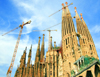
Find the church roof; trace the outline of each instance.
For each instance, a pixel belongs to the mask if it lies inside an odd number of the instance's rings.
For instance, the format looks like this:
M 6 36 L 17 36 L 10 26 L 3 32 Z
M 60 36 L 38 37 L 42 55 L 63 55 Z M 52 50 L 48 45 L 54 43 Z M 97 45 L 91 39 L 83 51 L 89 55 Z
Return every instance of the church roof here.
M 81 58 L 84 58 L 84 64 L 83 65 L 80 65 L 80 69 L 79 69 L 79 72 L 77 74 L 74 74 L 74 70 L 72 70 L 73 72 L 71 73 L 73 75 L 72 77 L 75 77 L 91 67 L 94 65 L 99 64 L 100 65 L 100 61 L 98 59 L 95 59 L 94 57 L 90 57 L 86 55 L 86 56 L 82 56 Z M 79 59 L 74 64 L 76 63 Z M 74 75 L 73 74 L 74 74 Z

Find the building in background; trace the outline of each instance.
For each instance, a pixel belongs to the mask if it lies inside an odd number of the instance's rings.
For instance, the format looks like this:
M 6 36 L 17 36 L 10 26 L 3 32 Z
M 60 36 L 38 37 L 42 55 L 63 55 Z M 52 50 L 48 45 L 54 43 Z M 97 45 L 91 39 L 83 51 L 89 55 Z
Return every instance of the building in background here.
M 32 46 L 31 46 L 28 57 L 28 61 L 26 65 L 26 48 L 24 51 L 23 55 L 21 56 L 20 65 L 17 69 L 15 75 L 15 77 L 100 77 L 100 64 L 99 57 L 98 57 L 94 42 L 93 41 L 92 37 L 84 20 L 81 13 L 81 18 L 77 12 L 76 7 L 75 8 L 75 12 L 76 14 L 74 18 L 76 18 L 77 32 L 75 31 L 75 27 L 73 21 L 73 17 L 72 17 L 70 12 L 68 8 L 67 1 L 65 7 L 63 3 L 62 6 L 62 31 L 61 29 L 62 35 L 62 42 L 60 47 L 58 47 L 56 46 L 56 42 L 54 42 L 54 46 L 53 48 L 52 41 L 52 37 L 50 37 L 50 43 L 48 51 L 46 53 L 46 57 L 43 56 L 45 55 L 44 52 L 45 51 L 44 44 L 44 33 L 43 35 L 42 44 L 40 50 L 40 36 L 39 38 L 38 45 L 36 53 L 35 61 L 33 65 L 32 66 L 31 60 Z M 59 39 L 59 36 L 58 37 Z

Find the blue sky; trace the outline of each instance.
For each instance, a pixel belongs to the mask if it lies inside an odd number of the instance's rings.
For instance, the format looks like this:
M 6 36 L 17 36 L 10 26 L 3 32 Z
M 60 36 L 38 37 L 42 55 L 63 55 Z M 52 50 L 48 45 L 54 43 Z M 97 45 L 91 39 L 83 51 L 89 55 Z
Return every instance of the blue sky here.
M 18 49 L 17 54 L 15 61 L 14 67 L 12 73 L 12 77 L 13 77 L 17 68 L 17 66 L 21 63 L 19 63 L 21 55 L 22 55 L 24 50 L 26 46 L 28 47 L 27 52 L 27 56 L 31 45 L 31 43 L 33 48 L 32 57 L 32 63 L 34 63 L 34 59 L 35 57 L 38 40 L 39 35 L 40 36 L 42 42 L 42 34 L 45 34 L 45 52 L 47 51 L 48 45 L 48 32 L 34 32 L 31 30 L 42 30 L 49 27 L 59 23 L 61 22 L 62 11 L 61 11 L 50 17 L 48 17 L 49 15 L 62 8 L 61 4 L 66 2 L 66 0 L 29 0 L 0 0 L 0 35 L 20 25 L 23 21 L 26 22 L 29 20 L 33 21 L 32 22 L 31 24 L 27 25 L 24 26 L 21 38 Z M 100 40 L 99 42 L 100 36 L 100 9 L 99 4 L 100 6 L 100 2 L 99 0 L 93 1 L 95 0 L 67 0 L 68 4 L 69 3 L 73 2 L 73 5 L 69 6 L 69 9 L 71 13 L 72 17 L 76 15 L 75 14 L 74 7 L 76 6 L 77 7 L 77 11 L 80 15 L 81 12 L 83 15 L 83 17 L 89 29 L 94 41 L 99 58 L 100 58 Z M 6 71 L 7 71 L 11 61 L 14 49 L 19 32 L 20 29 L 18 29 L 4 36 L 0 36 L 0 77 L 5 77 L 6 75 Z M 61 24 L 52 28 L 51 29 L 51 30 L 55 30 L 55 29 L 59 30 L 57 32 L 53 31 L 51 32 L 52 38 L 53 36 L 52 42 L 56 41 L 58 47 L 61 43 Z M 76 26 L 75 18 L 74 20 L 73 18 L 74 24 Z

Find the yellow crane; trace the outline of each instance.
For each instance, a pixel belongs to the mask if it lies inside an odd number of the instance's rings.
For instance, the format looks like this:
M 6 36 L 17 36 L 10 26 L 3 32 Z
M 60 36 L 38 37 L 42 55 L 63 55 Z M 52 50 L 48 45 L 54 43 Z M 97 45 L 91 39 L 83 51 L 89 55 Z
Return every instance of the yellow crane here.
M 29 24 L 32 22 L 30 21 L 26 22 L 25 24 L 24 21 L 22 25 L 18 25 L 20 26 L 15 28 L 14 29 L 8 32 L 3 34 L 2 36 L 3 36 L 17 29 L 21 27 L 18 37 L 15 47 L 12 58 L 11 63 L 8 69 L 7 73 L 7 77 L 11 77 L 11 75 L 14 63 L 17 51 L 19 44 L 20 38 L 22 33 L 23 27 L 24 25 Z

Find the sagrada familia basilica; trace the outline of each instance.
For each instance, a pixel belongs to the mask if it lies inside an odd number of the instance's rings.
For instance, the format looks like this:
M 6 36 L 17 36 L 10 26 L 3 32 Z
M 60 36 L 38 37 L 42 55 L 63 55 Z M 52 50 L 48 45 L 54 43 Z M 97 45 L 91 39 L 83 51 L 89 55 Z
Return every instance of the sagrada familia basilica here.
M 100 77 L 100 63 L 98 55 L 92 37 L 86 24 L 81 14 L 80 13 L 81 17 L 79 15 L 75 6 L 75 12 L 76 14 L 74 18 L 76 19 L 77 31 L 76 33 L 75 28 L 73 21 L 73 17 L 72 17 L 68 7 L 67 2 L 65 7 L 63 3 L 62 6 L 62 27 L 61 31 L 62 35 L 61 46 L 59 47 L 58 48 L 55 41 L 53 46 L 52 41 L 52 37 L 50 37 L 50 43 L 48 51 L 46 53 L 46 57 L 43 55 L 45 55 L 44 40 L 45 35 L 43 33 L 42 44 L 40 49 L 40 36 L 39 39 L 34 64 L 31 63 L 32 51 L 32 45 L 29 51 L 28 60 L 26 64 L 26 47 L 20 60 L 20 65 L 17 69 L 14 77 Z M 58 38 L 60 38 L 59 36 Z

